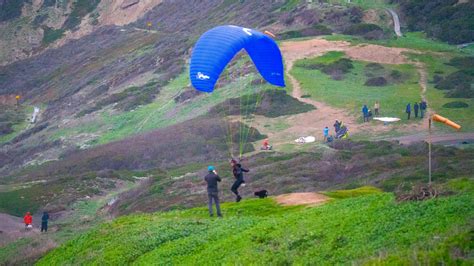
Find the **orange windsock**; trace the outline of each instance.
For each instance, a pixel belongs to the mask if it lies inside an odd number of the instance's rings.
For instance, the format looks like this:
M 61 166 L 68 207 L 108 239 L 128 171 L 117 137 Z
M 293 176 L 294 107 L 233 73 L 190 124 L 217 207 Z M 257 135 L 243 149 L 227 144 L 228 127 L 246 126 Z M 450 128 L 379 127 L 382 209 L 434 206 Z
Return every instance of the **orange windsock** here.
M 432 117 L 433 121 L 435 121 L 443 123 L 457 130 L 460 130 L 461 128 L 462 127 L 458 124 L 446 118 L 436 114 L 435 113 Z
M 264 33 L 265 34 L 273 38 L 277 38 L 276 37 L 272 32 L 265 30 Z

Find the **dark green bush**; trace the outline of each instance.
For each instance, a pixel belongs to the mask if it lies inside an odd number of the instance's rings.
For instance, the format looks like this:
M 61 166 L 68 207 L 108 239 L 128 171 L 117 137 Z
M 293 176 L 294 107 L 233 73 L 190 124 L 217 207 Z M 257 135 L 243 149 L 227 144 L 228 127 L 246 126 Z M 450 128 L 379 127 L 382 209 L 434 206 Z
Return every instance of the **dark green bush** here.
M 345 30 L 344 33 L 350 35 L 355 35 L 365 37 L 363 38 L 371 40 L 376 39 L 381 39 L 384 37 L 384 33 L 382 28 L 377 25 L 373 24 L 365 23 L 358 23 L 360 24 L 356 24 L 352 25 Z
M 0 1 L 0 22 L 5 21 L 19 17 L 21 15 L 21 11 L 23 7 L 24 3 L 29 2 L 26 0 L 3 0 L 5 1 Z
M 287 39 L 305 37 L 312 36 L 327 35 L 332 34 L 332 30 L 330 28 L 323 24 L 316 24 L 316 25 L 298 30 L 292 30 L 281 33 L 278 35 L 279 39 Z
M 388 82 L 387 81 L 384 77 L 374 77 L 376 78 L 371 78 L 366 81 L 364 85 L 367 86 L 375 86 L 379 87 L 386 86 Z
M 69 16 L 66 20 L 63 26 L 63 29 L 70 30 L 74 30 L 79 25 L 80 25 L 82 18 L 84 17 L 91 12 L 94 11 L 97 6 L 100 2 L 100 0 L 78 0 L 72 5 L 72 10 Z
M 64 33 L 64 30 L 62 29 L 55 29 L 45 26 L 43 27 L 44 33 L 42 43 L 45 45 L 47 45 L 54 42 L 59 39 L 63 37 Z
M 454 102 L 450 102 L 443 105 L 444 108 L 466 108 L 470 106 L 467 103 L 459 101 L 452 101 Z
M 210 109 L 209 114 L 211 116 L 241 115 L 245 115 L 256 114 L 268 117 L 277 117 L 287 115 L 302 113 L 314 110 L 313 106 L 309 104 L 303 103 L 290 96 L 283 90 L 268 90 L 266 91 L 248 96 L 243 96 L 239 98 L 232 98 Z
M 425 31 L 428 35 L 453 44 L 465 43 L 474 41 L 474 15 L 474 1 L 469 1 L 463 2 L 456 0 L 400 0 L 399 2 L 402 13 L 405 15 L 409 29 L 415 31 Z

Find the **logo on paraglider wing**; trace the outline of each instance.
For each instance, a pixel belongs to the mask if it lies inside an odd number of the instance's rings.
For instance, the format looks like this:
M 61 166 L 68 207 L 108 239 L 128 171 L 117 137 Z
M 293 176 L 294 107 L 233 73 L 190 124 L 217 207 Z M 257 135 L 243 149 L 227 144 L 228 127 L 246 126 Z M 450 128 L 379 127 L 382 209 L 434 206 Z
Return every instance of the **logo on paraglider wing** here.
M 248 28 L 242 28 L 242 29 L 247 35 L 252 36 L 252 31 L 251 33 L 252 30 Z
M 196 74 L 196 78 L 200 80 L 207 80 L 211 78 L 209 76 L 202 73 L 203 72 L 199 72 Z

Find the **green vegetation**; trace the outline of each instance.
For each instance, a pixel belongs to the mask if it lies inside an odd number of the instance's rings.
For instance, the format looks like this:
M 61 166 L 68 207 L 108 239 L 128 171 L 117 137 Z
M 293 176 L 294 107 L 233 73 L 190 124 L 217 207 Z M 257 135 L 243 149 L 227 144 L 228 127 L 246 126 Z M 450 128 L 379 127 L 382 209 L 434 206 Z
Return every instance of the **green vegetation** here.
M 250 85 L 250 82 L 255 79 L 255 75 L 252 74 L 238 79 L 231 84 L 227 84 L 210 94 L 203 94 L 184 104 L 176 103 L 174 99 L 189 83 L 188 75 L 186 71 L 160 90 L 160 95 L 155 101 L 150 104 L 141 106 L 137 108 L 132 112 L 111 115 L 106 112 L 102 115 L 103 122 L 113 129 L 102 135 L 97 143 L 105 143 L 125 137 L 134 133 L 148 131 L 152 129 L 161 128 L 175 124 L 206 114 L 210 107 L 225 101 L 227 98 L 240 97 L 263 90 L 272 88 L 272 86 L 266 84 L 256 85 Z
M 139 265 L 146 265 L 158 262 L 165 264 L 205 264 L 210 265 L 233 264 L 252 264 L 258 260 L 258 264 L 340 264 L 352 262 L 371 262 L 388 263 L 394 261 L 410 264 L 438 263 L 443 264 L 472 263 L 472 256 L 457 256 L 452 250 L 458 250 L 464 254 L 471 252 L 468 223 L 474 214 L 474 198 L 471 190 L 448 197 L 420 202 L 396 203 L 391 193 L 377 193 L 332 201 L 320 207 L 306 208 L 277 206 L 272 199 L 246 200 L 238 204 L 230 203 L 223 204 L 224 219 L 208 219 L 206 208 L 200 208 L 147 215 L 126 216 L 101 225 L 54 250 L 40 260 L 37 265 L 80 264 L 114 264 L 133 263 Z M 405 256 L 414 250 L 419 250 L 416 256 Z M 339 195 L 355 193 L 339 191 Z
M 300 38 L 312 36 L 327 35 L 329 35 L 333 32 L 330 28 L 323 24 L 317 24 L 310 27 L 304 28 L 303 29 L 286 31 L 279 34 L 278 35 L 279 39 L 283 40 L 288 39 L 296 38 Z
M 351 0 L 349 4 L 347 0 L 326 0 L 323 2 L 327 2 L 332 4 L 351 5 L 355 5 L 360 7 L 364 9 L 385 8 L 393 6 L 393 5 L 389 3 L 391 1 L 383 0 Z
M 442 106 L 444 108 L 466 108 L 470 106 L 466 103 L 461 101 L 455 101 L 447 103 Z
M 344 53 L 342 52 L 331 51 L 322 56 L 317 58 L 297 61 L 295 64 L 296 67 L 301 67 L 310 70 L 318 69 L 322 72 L 330 76 L 335 80 L 340 80 L 344 78 L 343 74 L 348 74 L 353 67 L 352 60 L 344 58 Z
M 434 82 L 435 76 L 441 76 L 439 75 L 447 76 L 459 70 L 450 63 L 453 56 L 449 54 L 438 54 L 434 55 L 430 54 L 410 54 L 410 58 L 413 60 L 418 60 L 426 65 L 428 73 L 428 80 L 429 80 L 427 93 L 428 107 L 432 109 L 435 112 L 452 120 L 462 125 L 462 131 L 470 131 L 474 130 L 474 108 L 448 108 L 444 106 L 454 100 L 451 98 L 446 98 L 445 91 L 441 90 L 435 88 L 436 83 Z M 464 102 L 470 106 L 474 106 L 474 98 L 456 98 L 456 101 Z M 452 129 L 442 126 L 438 126 L 435 130 L 440 131 L 452 132 Z
M 78 0 L 72 5 L 72 9 L 70 14 L 65 22 L 63 26 L 63 29 L 68 30 L 72 30 L 76 29 L 77 26 L 80 25 L 82 18 L 84 17 L 91 12 L 94 11 L 97 6 L 100 2 L 100 0 Z
M 28 0 L 8 0 L 0 2 L 0 22 L 5 21 L 19 17 L 21 15 L 21 11 L 25 2 L 28 2 Z
M 25 107 L 19 107 L 17 108 L 13 107 L 1 106 L 2 110 L 0 112 L 0 143 L 3 143 L 9 141 L 15 137 L 24 129 L 25 129 L 28 124 L 26 117 L 26 113 L 29 113 L 33 108 L 29 106 Z
M 378 188 L 377 188 L 370 186 L 365 186 L 360 188 L 345 190 L 339 190 L 323 193 L 326 195 L 332 198 L 342 199 L 369 195 L 371 194 L 375 194 L 382 193 L 382 191 Z
M 130 111 L 139 106 L 148 104 L 152 102 L 160 91 L 161 87 L 165 85 L 164 82 L 150 81 L 142 86 L 133 86 L 128 88 L 123 91 L 118 93 L 112 94 L 106 98 L 99 101 L 93 106 L 90 107 L 83 110 L 76 115 L 76 117 L 80 117 L 93 112 L 100 110 L 105 107 L 113 104 L 115 109 L 125 111 Z M 104 85 L 98 87 L 97 91 L 108 91 L 109 87 Z
M 316 109 L 315 107 L 309 104 L 303 103 L 290 96 L 283 90 L 278 90 L 272 89 L 253 94 L 251 94 L 237 98 L 233 98 L 229 99 L 224 102 L 213 107 L 209 111 L 209 115 L 217 115 L 223 117 L 223 116 L 236 115 L 248 116 L 252 114 L 262 115 L 266 117 L 275 118 L 281 116 L 303 113 Z
M 44 33 L 42 42 L 44 46 L 45 45 L 49 45 L 49 44 L 54 42 L 59 39 L 64 35 L 64 29 L 58 29 L 56 30 L 52 28 L 45 26 L 43 26 Z
M 353 35 L 360 36 L 367 40 L 378 40 L 383 38 L 384 36 L 384 32 L 382 28 L 375 24 L 359 23 L 360 24 L 356 24 L 352 25 L 345 30 L 344 33 L 349 35 Z
M 433 81 L 436 85 L 435 86 L 437 89 L 446 90 L 446 97 L 451 98 L 474 98 L 474 57 L 455 57 L 450 60 L 447 64 L 454 67 L 459 70 L 443 77 L 439 75 L 433 76 Z
M 391 73 L 395 70 L 405 77 L 403 82 L 393 83 L 383 87 L 369 87 L 364 85 L 366 81 L 365 69 L 369 63 L 358 61 L 352 61 L 353 68 L 350 73 L 345 74 L 343 80 L 335 80 L 328 77 L 319 70 L 311 70 L 301 67 L 310 63 L 308 62 L 329 62 L 341 56 L 339 52 L 336 53 L 332 52 L 320 58 L 306 59 L 298 61 L 292 70 L 292 74 L 299 80 L 305 93 L 310 94 L 313 99 L 325 102 L 334 106 L 347 109 L 357 115 L 361 114 L 361 108 L 366 103 L 370 108 L 376 100 L 380 101 L 381 105 L 381 113 L 388 116 L 405 117 L 404 109 L 406 104 L 420 100 L 420 88 L 417 81 L 418 77 L 415 68 L 410 65 L 382 65 L 386 72 Z
M 474 12 L 474 5 L 472 1 L 461 2 L 456 0 L 399 0 L 400 9 L 406 18 L 409 29 L 413 31 L 425 31 L 429 36 L 434 37 L 446 42 L 455 44 L 466 43 L 474 41 L 474 18 L 472 15 Z
M 284 4 L 280 8 L 281 11 L 290 11 L 294 9 L 301 1 L 302 0 L 286 0 Z

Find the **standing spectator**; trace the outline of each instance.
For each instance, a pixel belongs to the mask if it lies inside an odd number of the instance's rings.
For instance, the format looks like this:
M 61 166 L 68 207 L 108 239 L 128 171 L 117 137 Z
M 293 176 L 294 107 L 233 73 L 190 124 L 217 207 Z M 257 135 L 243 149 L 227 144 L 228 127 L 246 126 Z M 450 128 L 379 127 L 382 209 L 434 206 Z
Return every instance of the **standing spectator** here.
M 323 129 L 324 141 L 326 142 L 328 138 L 329 133 L 329 129 L 327 126 Z
M 379 116 L 379 113 L 380 105 L 379 101 L 376 101 L 374 105 L 374 114 L 375 116 Z
M 367 105 L 364 105 L 362 109 L 363 116 L 364 120 L 364 122 L 368 122 L 369 120 L 369 111 Z
M 424 113 L 426 112 L 427 106 L 426 101 L 422 100 L 420 104 L 420 114 L 421 118 L 424 118 Z
M 41 227 L 41 232 L 47 232 L 48 228 L 48 225 L 49 215 L 46 211 L 44 212 L 43 213 Z
M 31 228 L 32 228 L 32 217 L 30 213 L 31 212 L 27 212 L 25 216 L 24 215 L 24 219 L 25 229 L 28 230 Z
M 208 202 L 209 215 L 213 218 L 213 206 L 212 204 L 213 200 L 216 206 L 217 215 L 218 217 L 222 217 L 218 195 L 218 182 L 221 182 L 221 178 L 218 176 L 216 171 L 214 167 L 212 166 L 208 166 L 208 173 L 204 178 L 207 183 L 207 187 L 208 197 L 209 201 Z
M 336 134 L 340 129 L 341 125 L 341 121 L 340 123 L 338 120 L 336 120 L 334 125 L 333 125 L 335 129 Z
M 411 106 L 409 102 L 406 107 L 407 119 L 410 120 L 411 112 Z
M 415 102 L 413 107 L 415 115 L 415 118 L 419 117 L 418 116 L 419 106 L 417 102 Z

